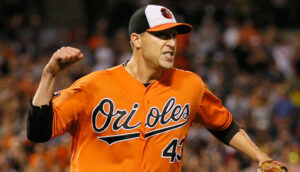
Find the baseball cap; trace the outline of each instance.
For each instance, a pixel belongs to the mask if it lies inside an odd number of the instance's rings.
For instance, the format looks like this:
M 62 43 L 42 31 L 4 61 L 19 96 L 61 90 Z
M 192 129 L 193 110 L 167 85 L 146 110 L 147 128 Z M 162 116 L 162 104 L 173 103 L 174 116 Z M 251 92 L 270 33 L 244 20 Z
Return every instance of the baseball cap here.
M 176 28 L 178 32 L 178 34 L 183 34 L 188 33 L 192 30 L 192 26 L 186 23 L 177 23 L 175 18 L 173 14 L 170 10 L 165 7 L 157 5 L 148 5 L 146 6 L 141 8 L 136 11 L 131 17 L 129 24 L 129 34 L 136 33 L 140 34 L 146 31 L 151 32 L 155 32 L 165 30 L 172 28 Z

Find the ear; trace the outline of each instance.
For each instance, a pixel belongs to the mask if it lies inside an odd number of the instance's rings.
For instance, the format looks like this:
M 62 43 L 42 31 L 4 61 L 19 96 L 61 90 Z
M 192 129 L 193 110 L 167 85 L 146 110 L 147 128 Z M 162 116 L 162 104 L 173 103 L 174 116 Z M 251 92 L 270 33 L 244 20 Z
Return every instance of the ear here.
M 141 38 L 140 34 L 134 33 L 132 33 L 130 37 L 131 42 L 133 46 L 133 47 L 140 48 L 141 46 Z

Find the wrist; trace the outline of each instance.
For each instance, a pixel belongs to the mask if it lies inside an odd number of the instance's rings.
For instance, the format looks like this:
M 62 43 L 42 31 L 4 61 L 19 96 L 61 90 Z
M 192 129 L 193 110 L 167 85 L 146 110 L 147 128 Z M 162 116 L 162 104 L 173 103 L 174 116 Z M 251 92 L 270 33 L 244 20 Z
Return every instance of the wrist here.
M 42 75 L 44 76 L 42 77 L 55 78 L 57 77 L 59 72 L 57 72 L 54 70 L 48 67 L 48 66 L 47 64 L 43 71 Z
M 260 166 L 263 162 L 270 160 L 273 160 L 271 158 L 264 153 L 260 154 L 257 158 L 257 162 L 259 163 Z

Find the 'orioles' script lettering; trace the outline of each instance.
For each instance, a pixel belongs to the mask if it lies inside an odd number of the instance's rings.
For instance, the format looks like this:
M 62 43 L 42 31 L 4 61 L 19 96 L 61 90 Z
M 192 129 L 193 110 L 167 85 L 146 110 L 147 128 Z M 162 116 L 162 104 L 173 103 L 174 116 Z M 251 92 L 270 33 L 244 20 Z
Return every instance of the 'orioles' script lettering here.
M 189 108 L 189 104 L 185 104 L 183 108 L 182 108 L 180 104 L 175 105 L 176 101 L 177 100 L 173 97 L 167 101 L 162 110 L 161 113 L 157 107 L 152 107 L 149 112 L 147 116 L 147 119 L 146 126 L 152 128 L 156 126 L 159 121 L 161 125 L 165 125 L 169 123 L 170 120 L 176 122 L 178 122 L 181 118 L 185 120 L 187 120 L 188 117 L 190 113 L 189 114 L 190 109 Z
M 115 113 L 114 105 L 115 106 L 113 101 L 109 99 L 105 98 L 106 99 L 102 99 L 99 104 L 94 110 L 92 114 L 92 125 L 95 132 L 100 133 L 106 130 L 110 124 L 112 120 L 113 117 L 116 116 L 116 118 L 114 122 L 113 121 L 112 129 L 116 131 L 122 128 L 129 130 L 132 129 L 136 128 L 142 123 L 140 122 L 132 126 L 129 124 L 131 120 L 135 114 L 138 108 L 139 104 L 136 103 L 134 104 L 132 109 L 129 114 L 126 118 L 124 122 L 120 124 L 121 119 L 128 114 L 126 110 L 121 110 L 117 109 Z M 99 113 L 106 118 L 106 119 L 103 125 L 100 127 L 97 126 L 97 118 Z M 108 105 L 108 112 L 106 112 L 104 108 L 107 103 Z
M 134 103 L 129 113 L 125 110 L 115 109 L 115 105 L 112 99 L 104 98 L 100 102 L 94 110 L 92 114 L 92 126 L 94 131 L 98 133 L 103 133 L 110 125 L 115 132 L 121 129 L 132 130 L 140 126 L 141 122 L 134 124 L 130 124 L 130 122 L 137 112 L 139 107 L 139 103 Z M 176 105 L 176 99 L 172 96 L 166 103 L 163 108 L 161 112 L 157 107 L 151 107 L 147 115 L 146 120 L 146 126 L 152 128 L 156 126 L 159 122 L 163 126 L 168 124 L 171 121 L 177 122 L 181 119 L 185 119 L 183 120 L 186 121 L 189 115 L 190 111 L 189 103 L 185 104 L 183 107 L 179 104 Z M 105 117 L 104 123 L 100 124 L 97 119 Z M 106 110 L 105 108 L 106 105 Z

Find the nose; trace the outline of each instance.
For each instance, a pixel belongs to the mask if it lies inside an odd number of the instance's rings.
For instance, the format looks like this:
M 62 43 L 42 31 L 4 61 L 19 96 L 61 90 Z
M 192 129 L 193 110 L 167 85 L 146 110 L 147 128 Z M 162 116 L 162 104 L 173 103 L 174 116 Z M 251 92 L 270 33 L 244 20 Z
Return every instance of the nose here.
M 173 48 L 176 46 L 176 41 L 177 43 L 176 37 L 171 37 L 171 38 L 167 40 L 167 45 Z

